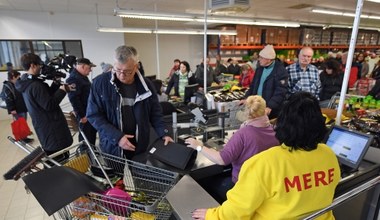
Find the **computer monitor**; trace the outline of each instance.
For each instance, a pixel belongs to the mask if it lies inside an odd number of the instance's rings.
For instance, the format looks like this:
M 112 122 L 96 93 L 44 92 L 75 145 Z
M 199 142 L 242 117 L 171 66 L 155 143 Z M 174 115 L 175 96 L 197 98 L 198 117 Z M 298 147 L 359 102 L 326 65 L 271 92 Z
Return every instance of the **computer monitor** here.
M 185 86 L 184 93 L 184 98 L 183 100 L 185 104 L 189 103 L 191 101 L 191 97 L 195 95 L 194 94 L 198 91 L 199 85 L 197 84 L 191 84 L 193 85 L 189 85 Z
M 343 168 L 347 168 L 351 170 L 357 170 L 362 160 L 373 140 L 373 136 L 368 134 L 363 133 L 358 131 L 351 130 L 342 126 L 334 125 L 331 129 L 327 136 L 325 143 L 334 151 L 341 165 L 343 165 Z

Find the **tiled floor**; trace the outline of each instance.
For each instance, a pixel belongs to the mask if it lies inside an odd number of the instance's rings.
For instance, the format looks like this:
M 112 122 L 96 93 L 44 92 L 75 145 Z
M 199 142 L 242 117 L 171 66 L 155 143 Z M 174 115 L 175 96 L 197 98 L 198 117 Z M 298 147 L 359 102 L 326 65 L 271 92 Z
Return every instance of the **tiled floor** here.
M 32 194 L 27 194 L 24 188 L 25 184 L 21 179 L 17 181 L 11 180 L 4 180 L 3 175 L 6 172 L 27 155 L 27 153 L 8 140 L 7 137 L 11 135 L 11 125 L 10 127 L 11 120 L 0 121 L 0 172 L 1 176 L 0 181 L 0 220 L 40 220 L 55 219 L 48 216 Z M 31 145 L 38 146 L 38 142 L 36 141 Z M 32 130 L 31 122 L 29 124 Z

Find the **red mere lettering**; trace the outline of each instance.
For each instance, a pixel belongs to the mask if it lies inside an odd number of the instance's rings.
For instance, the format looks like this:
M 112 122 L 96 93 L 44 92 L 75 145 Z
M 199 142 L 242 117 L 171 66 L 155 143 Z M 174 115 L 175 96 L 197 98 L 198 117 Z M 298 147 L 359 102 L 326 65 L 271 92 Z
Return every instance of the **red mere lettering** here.
M 288 192 L 295 187 L 297 191 L 300 191 L 310 189 L 314 187 L 317 187 L 327 185 L 333 182 L 334 178 L 334 168 L 332 168 L 325 171 L 316 171 L 312 173 L 307 173 L 297 176 L 293 176 L 293 178 L 285 177 L 284 180 L 285 188 L 286 192 Z

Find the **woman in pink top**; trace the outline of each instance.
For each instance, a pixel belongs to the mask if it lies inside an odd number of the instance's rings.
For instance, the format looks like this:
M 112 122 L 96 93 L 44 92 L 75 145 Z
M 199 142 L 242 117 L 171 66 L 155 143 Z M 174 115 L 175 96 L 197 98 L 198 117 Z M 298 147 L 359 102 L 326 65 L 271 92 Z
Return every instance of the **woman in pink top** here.
M 226 184 L 230 186 L 222 193 L 225 199 L 225 193 L 237 182 L 239 173 L 242 165 L 245 161 L 254 155 L 279 144 L 279 143 L 275 136 L 275 133 L 267 115 L 265 114 L 266 102 L 261 96 L 256 95 L 248 97 L 245 105 L 246 113 L 248 116 L 248 120 L 243 123 L 238 131 L 236 131 L 228 142 L 221 151 L 217 151 L 211 148 L 203 147 L 203 143 L 193 138 L 188 138 L 185 142 L 189 147 L 200 150 L 200 153 L 207 157 L 208 159 L 217 164 L 222 165 L 232 165 L 232 178 L 228 178 L 232 184 Z

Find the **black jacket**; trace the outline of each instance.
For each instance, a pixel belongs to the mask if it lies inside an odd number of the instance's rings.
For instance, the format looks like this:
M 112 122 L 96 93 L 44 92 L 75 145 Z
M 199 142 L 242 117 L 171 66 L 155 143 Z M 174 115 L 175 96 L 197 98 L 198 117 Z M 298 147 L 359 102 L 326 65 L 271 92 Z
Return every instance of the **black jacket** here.
M 380 98 L 380 79 L 377 79 L 375 84 L 373 88 L 369 91 L 367 95 L 372 95 L 375 99 L 379 100 Z
M 202 62 L 201 64 L 197 66 L 196 73 L 195 71 L 196 80 L 200 87 L 203 87 L 204 85 L 204 65 Z M 207 87 L 210 87 L 213 81 L 219 84 L 220 82 L 213 70 L 210 66 L 208 66 L 207 73 Z
M 282 62 L 276 60 L 272 71 L 266 79 L 263 85 L 262 97 L 266 102 L 266 106 L 272 109 L 269 118 L 275 118 L 278 114 L 287 92 L 288 82 L 288 73 L 285 68 Z M 261 66 L 256 69 L 256 72 L 252 82 L 248 91 L 246 92 L 245 97 L 246 98 L 251 95 L 257 95 L 258 89 L 260 83 L 261 77 L 263 73 L 264 67 Z
M 24 101 L 22 94 L 18 91 L 16 90 L 15 86 L 12 82 L 8 81 L 4 81 L 3 84 L 3 88 L 6 95 L 6 97 L 5 102 L 6 100 L 8 114 L 11 114 L 12 111 L 16 110 L 17 113 L 23 113 L 27 112 L 27 108 Z
M 74 143 L 64 115 L 59 105 L 63 98 L 65 97 L 66 93 L 60 89 L 58 85 L 54 83 L 50 86 L 40 79 L 28 74 L 23 74 L 20 79 L 16 82 L 16 88 L 23 96 L 28 110 L 32 120 L 33 126 L 43 149 L 49 151 L 58 151 L 67 147 Z
M 230 64 L 227 68 L 227 72 L 230 74 L 236 75 L 240 75 L 240 71 L 241 67 L 240 68 L 239 64 L 233 65 L 235 64 Z
M 343 80 L 344 74 L 342 73 L 334 75 L 329 75 L 324 71 L 320 74 L 321 88 L 320 99 L 321 101 L 331 99 L 331 98 L 336 92 L 340 92 L 342 87 Z
M 75 84 L 75 91 L 70 91 L 68 94 L 69 99 L 72 105 L 78 119 L 80 119 L 86 116 L 87 103 L 90 92 L 91 87 L 91 83 L 88 78 L 88 77 L 82 75 L 75 69 L 73 69 L 69 77 L 66 81 L 67 84 Z

